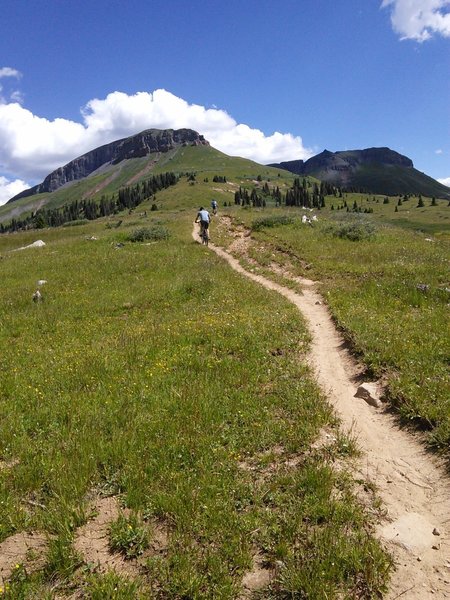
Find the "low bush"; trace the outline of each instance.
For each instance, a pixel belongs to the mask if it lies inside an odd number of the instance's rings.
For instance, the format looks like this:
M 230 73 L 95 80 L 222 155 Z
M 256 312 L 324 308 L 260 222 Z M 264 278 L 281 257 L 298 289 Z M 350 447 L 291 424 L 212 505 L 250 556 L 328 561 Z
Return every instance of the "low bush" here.
M 286 215 L 276 215 L 272 216 L 263 217 L 256 219 L 252 222 L 251 227 L 254 231 L 260 230 L 265 227 L 274 227 L 278 226 L 287 225 L 294 223 L 294 218 Z
M 329 226 L 326 231 L 334 236 L 352 241 L 356 241 L 365 240 L 373 237 L 376 231 L 376 227 L 370 222 L 361 220 L 351 220 L 333 224 Z
M 63 227 L 73 227 L 83 225 L 89 222 L 88 219 L 77 219 L 79 220 L 70 221 L 63 224 Z
M 132 242 L 142 242 L 147 240 L 154 241 L 168 239 L 170 235 L 168 229 L 161 225 L 155 224 L 154 226 L 141 228 L 135 230 L 128 236 L 128 240 Z

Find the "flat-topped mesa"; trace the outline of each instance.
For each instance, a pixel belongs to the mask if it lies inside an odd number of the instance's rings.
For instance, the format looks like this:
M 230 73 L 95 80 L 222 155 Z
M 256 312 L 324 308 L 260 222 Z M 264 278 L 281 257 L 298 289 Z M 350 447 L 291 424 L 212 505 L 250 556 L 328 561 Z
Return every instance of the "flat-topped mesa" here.
M 446 199 L 450 199 L 450 192 L 448 188 L 439 182 L 415 169 L 411 159 L 386 147 L 374 147 L 360 150 L 351 150 L 332 152 L 325 150 L 319 154 L 304 161 L 300 160 L 288 161 L 268 166 L 285 169 L 299 176 L 311 176 L 347 191 L 355 191 L 367 193 L 390 195 L 419 194 L 426 196 Z
M 117 164 L 126 159 L 144 157 L 151 153 L 161 152 L 163 153 L 181 146 L 209 146 L 209 142 L 201 135 L 192 129 L 168 129 L 164 130 L 148 129 L 138 134 L 109 143 L 95 149 L 71 161 L 66 165 L 55 170 L 46 177 L 43 182 L 13 197 L 9 202 L 25 197 L 40 193 L 51 192 L 70 182 L 83 179 L 104 165 Z

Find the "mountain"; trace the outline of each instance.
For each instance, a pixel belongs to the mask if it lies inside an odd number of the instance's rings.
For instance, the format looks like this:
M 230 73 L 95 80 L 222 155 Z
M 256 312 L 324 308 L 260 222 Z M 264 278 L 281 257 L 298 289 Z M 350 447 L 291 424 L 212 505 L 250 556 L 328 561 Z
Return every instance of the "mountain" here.
M 411 194 L 450 199 L 450 190 L 432 178 L 415 169 L 412 160 L 386 147 L 358 150 L 331 152 L 326 150 L 306 161 L 298 160 L 269 165 L 287 170 L 298 175 L 309 175 L 344 189 L 386 195 Z
M 188 146 L 209 145 L 202 135 L 190 129 L 166 130 L 149 129 L 130 137 L 118 140 L 95 149 L 71 161 L 66 165 L 55 170 L 46 177 L 43 182 L 16 195 L 7 202 L 10 203 L 26 197 L 47 192 L 53 192 L 67 184 L 87 177 L 100 169 L 104 169 L 111 165 L 116 165 L 125 160 L 144 157 L 153 153 L 164 153 L 182 146 Z
M 174 201 L 174 206 L 183 207 L 186 202 L 192 202 L 196 207 L 199 202 L 211 202 L 211 196 L 222 194 L 222 200 L 234 201 L 234 193 L 239 183 L 247 182 L 251 186 L 262 177 L 275 180 L 283 191 L 290 186 L 294 178 L 292 173 L 271 168 L 243 158 L 229 156 L 212 147 L 202 135 L 190 129 L 172 130 L 158 130 L 152 129 L 105 145 L 88 152 L 49 174 L 42 183 L 17 195 L 0 207 L 0 224 L 25 220 L 40 211 L 62 210 L 73 204 L 99 203 L 118 197 L 119 191 L 134 187 L 139 183 L 143 183 L 168 172 L 178 175 L 196 173 L 197 180 L 186 186 L 186 177 L 178 185 L 177 190 L 182 190 Z M 214 176 L 226 177 L 231 183 L 224 189 L 214 183 Z M 79 208 L 80 214 L 86 209 Z

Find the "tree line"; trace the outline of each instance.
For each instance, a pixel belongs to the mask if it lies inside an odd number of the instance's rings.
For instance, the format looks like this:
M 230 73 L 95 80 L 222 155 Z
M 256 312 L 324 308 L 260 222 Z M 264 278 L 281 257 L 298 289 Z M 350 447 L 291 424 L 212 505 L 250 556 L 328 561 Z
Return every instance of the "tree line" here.
M 13 218 L 9 224 L 0 223 L 0 233 L 10 232 L 27 229 L 37 229 L 47 227 L 57 227 L 69 222 L 80 220 L 92 220 L 120 212 L 126 209 L 130 210 L 135 208 L 144 201 L 154 196 L 156 192 L 174 185 L 178 182 L 178 176 L 171 172 L 161 173 L 133 186 L 129 186 L 119 189 L 118 193 L 110 196 L 103 195 L 99 202 L 89 199 L 76 200 L 60 208 L 43 208 L 22 219 Z
M 255 188 L 250 192 L 246 189 L 241 187 L 235 192 L 234 199 L 236 205 L 259 207 L 265 207 L 269 197 L 278 205 L 295 206 L 309 208 L 320 208 L 325 207 L 325 196 L 330 195 L 342 198 L 342 190 L 327 182 L 315 183 L 313 184 L 305 178 L 295 178 L 292 186 L 283 194 L 277 185 L 270 190 L 267 181 L 258 192 Z

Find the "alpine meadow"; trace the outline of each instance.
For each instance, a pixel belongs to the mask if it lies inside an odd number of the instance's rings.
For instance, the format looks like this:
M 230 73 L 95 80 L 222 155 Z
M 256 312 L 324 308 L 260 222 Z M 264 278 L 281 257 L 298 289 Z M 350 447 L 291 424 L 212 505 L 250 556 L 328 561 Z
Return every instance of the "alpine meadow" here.
M 449 342 L 448 334 L 450 221 L 449 198 L 413 193 L 375 193 L 221 153 L 196 133 L 151 130 L 104 148 L 101 165 L 89 154 L 54 172 L 32 191 L 22 193 L 0 208 L 1 321 L 0 464 L 0 599 L 105 599 L 391 599 L 401 597 L 412 581 L 436 591 L 436 598 L 448 597 L 448 474 L 450 433 Z M 392 449 L 386 477 L 368 466 L 365 429 L 348 423 L 333 400 L 334 378 L 324 385 L 311 358 L 323 317 L 336 332 L 349 380 L 346 403 L 364 412 L 367 428 L 390 427 L 378 450 Z M 422 545 L 409 538 L 400 546 L 388 532 L 405 518 L 421 513 Z M 211 217 L 209 247 L 201 246 L 194 221 L 200 206 L 210 209 L 212 198 L 218 201 L 218 214 Z M 434 481 L 400 450 L 404 435 L 439 474 Z M 388 503 L 412 478 L 417 494 L 429 494 L 418 508 L 415 491 L 394 508 Z M 306 301 L 311 293 L 317 315 L 312 322 L 288 297 Z M 354 394 L 366 382 L 377 385 L 378 395 L 371 403 Z M 374 165 L 370 177 L 382 171 L 381 184 L 389 180 L 389 167 Z M 220 252 L 236 262 L 241 272 L 232 269 Z

